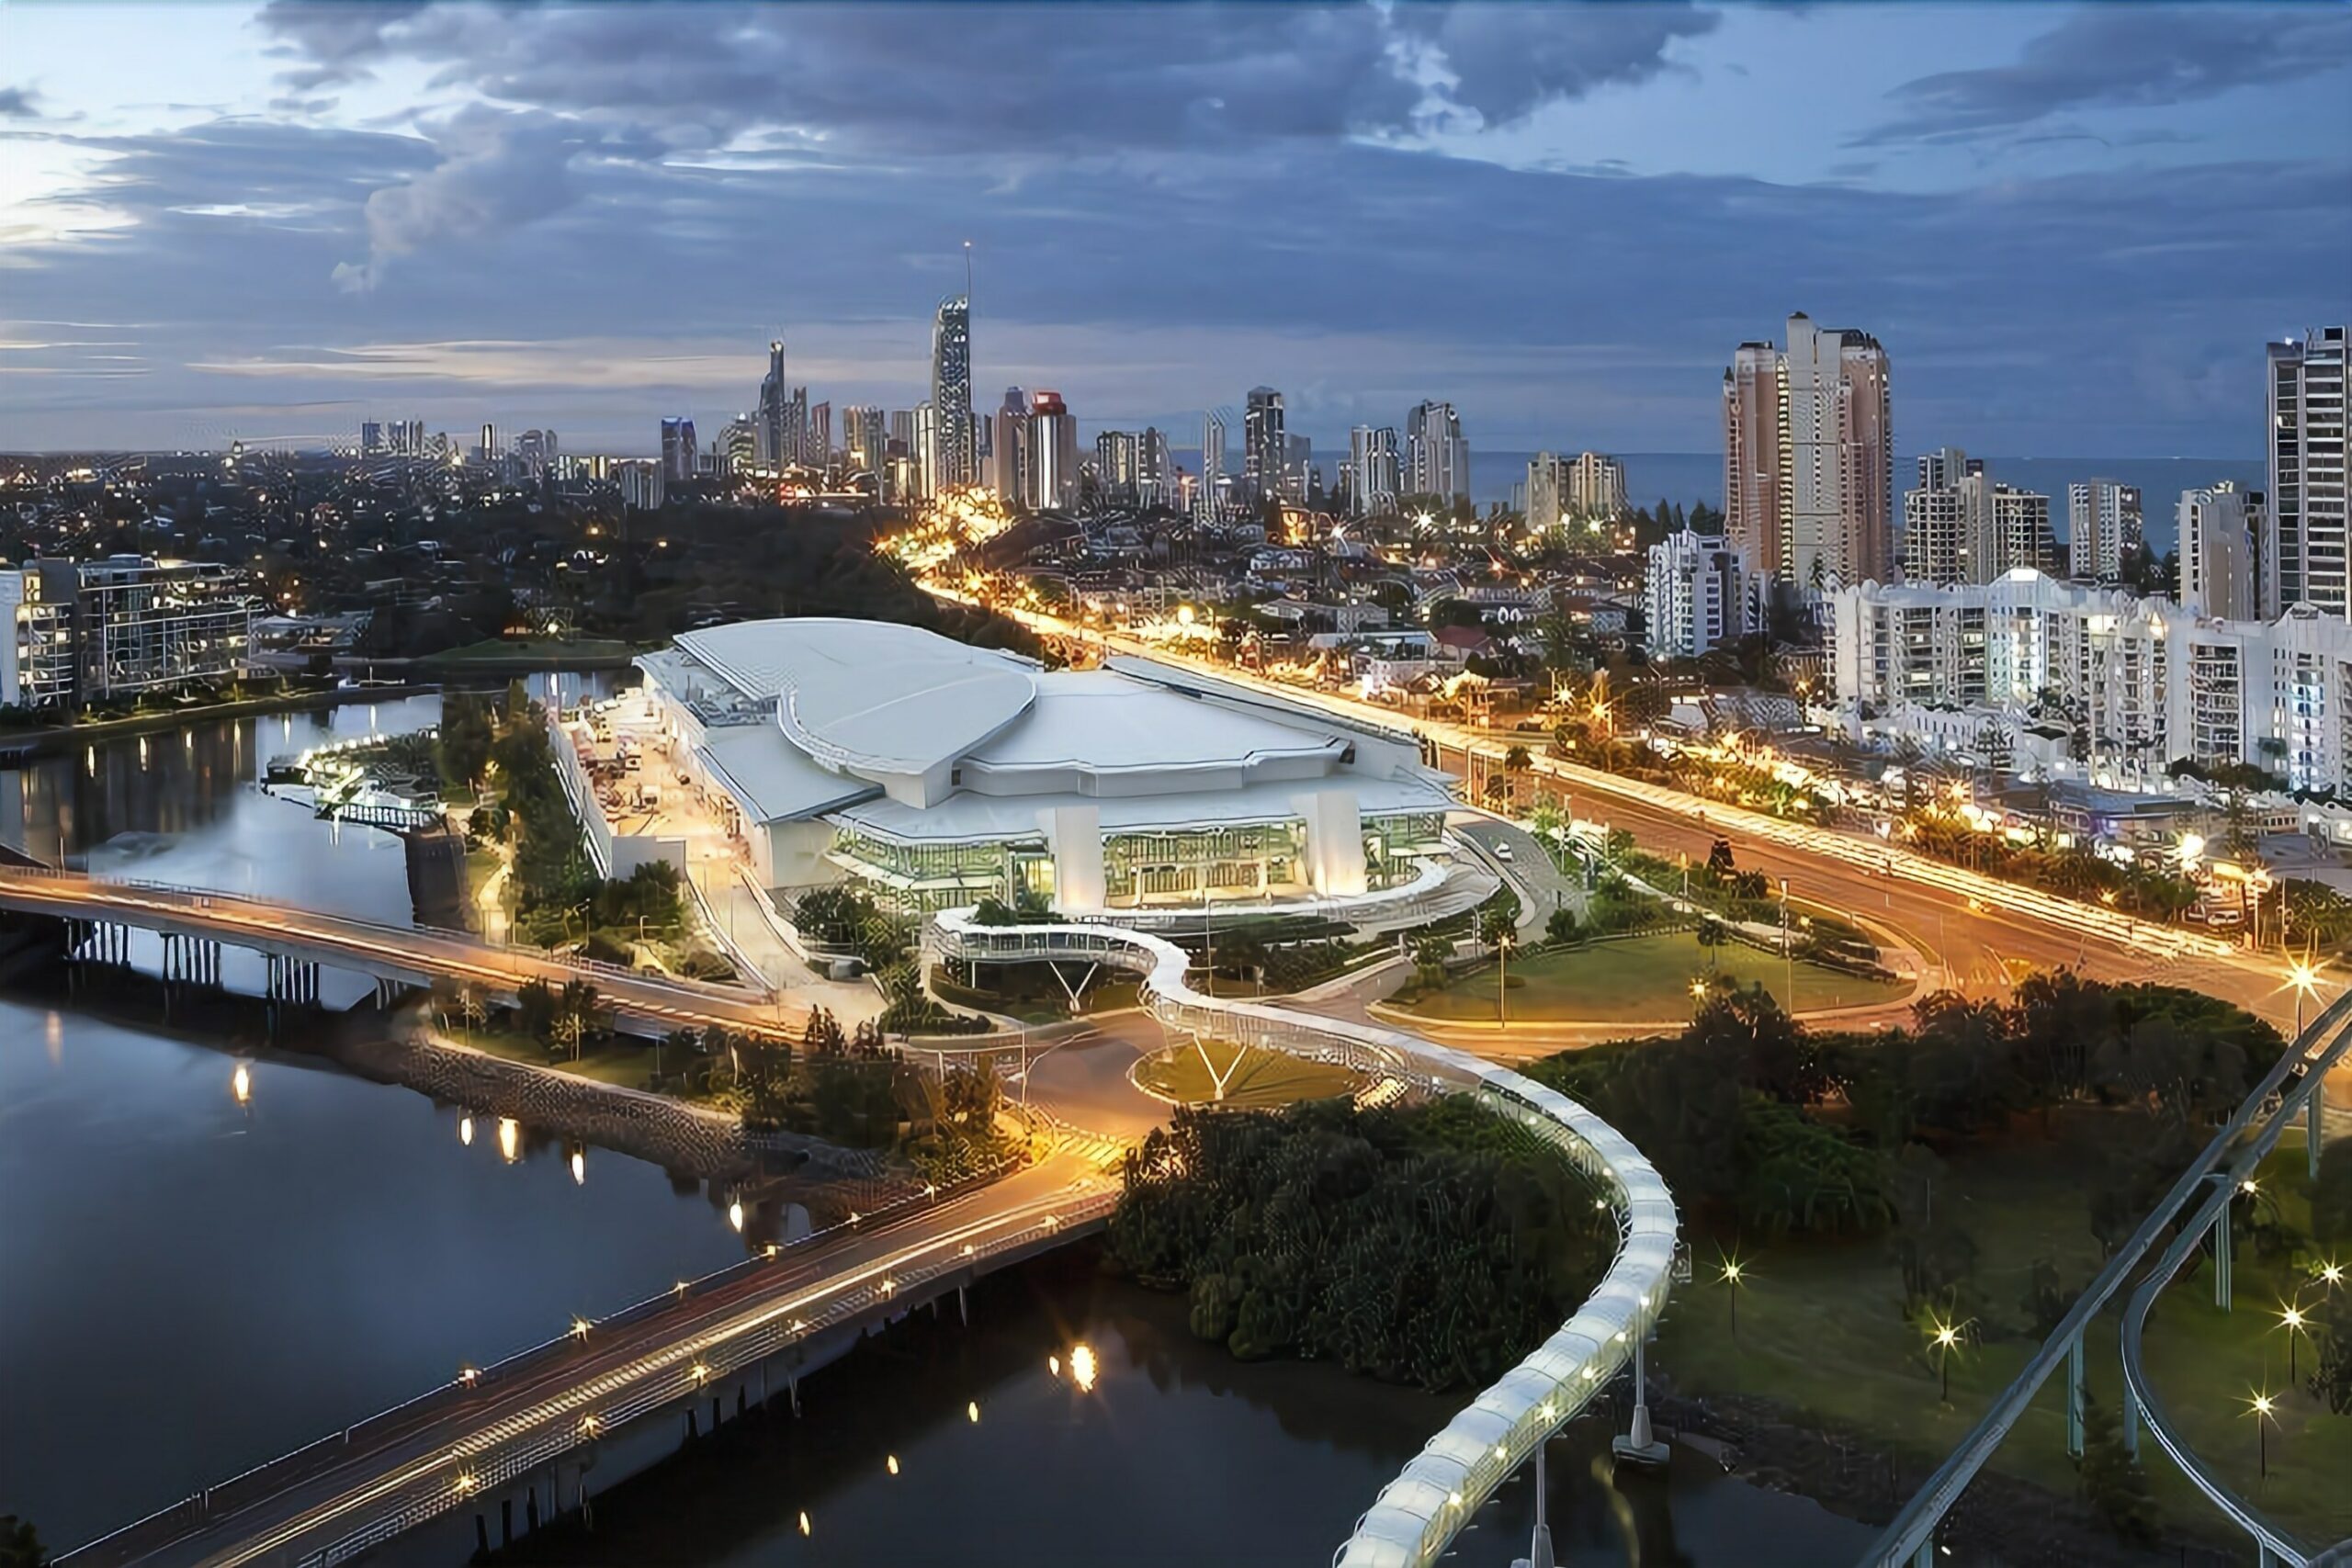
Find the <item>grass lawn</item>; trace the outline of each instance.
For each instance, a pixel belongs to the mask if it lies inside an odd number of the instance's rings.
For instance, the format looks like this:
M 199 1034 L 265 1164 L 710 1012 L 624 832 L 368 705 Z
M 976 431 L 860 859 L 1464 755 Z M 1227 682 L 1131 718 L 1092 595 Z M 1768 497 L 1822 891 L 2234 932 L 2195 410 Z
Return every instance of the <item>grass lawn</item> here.
M 501 1058 L 537 1066 L 548 1067 L 600 1083 L 642 1090 L 652 1077 L 655 1053 L 652 1043 L 616 1038 L 595 1043 L 576 1062 L 567 1058 L 552 1058 L 537 1042 L 512 1032 L 472 1030 L 451 1020 L 442 1032 L 448 1038 Z M 665 1063 L 673 1072 L 675 1064 Z
M 1900 1277 L 1883 1240 L 1747 1242 L 1693 1234 L 1693 1281 L 1674 1296 L 1653 1360 L 1684 1393 L 1738 1393 L 1759 1396 L 1930 1459 L 1949 1451 L 2038 1348 L 2022 1299 L 2032 1261 L 2049 1257 L 2070 1292 L 2087 1281 L 2103 1260 L 2088 1227 L 2088 1193 L 2099 1139 L 2136 1136 L 2136 1121 L 2123 1113 L 2084 1113 L 2079 1136 L 1956 1157 L 1934 1201 L 1959 1204 L 1980 1253 L 1974 1278 L 1974 1341 L 1953 1355 L 1951 1406 L 1939 1404 L 1936 1365 L 1920 1333 L 1902 1317 Z M 2256 1440 L 2244 1401 L 2267 1374 L 2274 1393 L 2284 1387 L 2285 1342 L 2275 1330 L 2277 1284 L 2242 1256 L 2236 1274 L 2237 1310 L 2225 1316 L 2211 1306 L 2211 1273 L 2200 1268 L 2182 1276 L 2151 1318 L 2149 1367 L 2183 1434 L 2234 1486 L 2256 1497 Z M 2331 1416 L 2306 1393 L 2290 1401 L 2270 1438 L 2270 1482 L 2257 1495 L 2279 1524 L 2329 1543 L 2352 1531 L 2352 1417 Z M 1995 1467 L 2063 1492 L 2074 1487 L 2074 1462 L 2066 1453 L 2063 1367 L 1996 1455 Z M 2219 1534 L 2220 1519 L 2143 1431 L 2141 1456 L 2165 1517 Z M 2092 1395 L 2120 1415 L 2122 1391 L 2113 1309 L 2094 1325 L 2086 1345 Z M 1736 1248 L 1743 1265 L 1734 1342 L 1729 1288 L 1720 1280 L 1719 1251 Z M 2279 1177 L 2301 1190 L 2301 1148 L 2290 1148 Z
M 1783 958 L 1730 942 L 1708 950 L 1690 932 L 1678 931 L 1606 942 L 1510 961 L 1509 974 L 1525 983 L 1509 988 L 1509 1015 L 1512 1020 L 1645 1022 L 1680 1019 L 1690 1011 L 1690 983 L 1711 966 L 1742 987 L 1759 984 L 1785 1004 L 1788 973 Z M 1800 1012 L 1886 1001 L 1904 995 L 1904 984 L 1865 978 L 1799 961 L 1794 967 L 1795 1010 Z M 1437 1020 L 1491 1021 L 1497 1015 L 1496 970 L 1487 963 L 1404 1006 L 1409 1011 Z
M 1207 1055 L 1190 1043 L 1143 1059 L 1134 1069 L 1135 1081 L 1148 1092 L 1184 1104 L 1218 1101 L 1217 1084 L 1209 1064 L 1224 1077 L 1222 1104 L 1241 1109 L 1272 1109 L 1299 1101 L 1352 1093 L 1362 1083 L 1359 1075 L 1344 1067 L 1303 1060 L 1284 1053 L 1204 1041 Z

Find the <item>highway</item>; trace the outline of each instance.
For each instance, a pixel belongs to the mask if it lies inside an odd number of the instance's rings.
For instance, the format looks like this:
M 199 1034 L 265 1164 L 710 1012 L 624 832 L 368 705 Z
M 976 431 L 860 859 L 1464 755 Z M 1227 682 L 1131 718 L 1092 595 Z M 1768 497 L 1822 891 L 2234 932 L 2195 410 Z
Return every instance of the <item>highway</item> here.
M 1105 1213 L 1115 1183 L 1083 1162 L 1058 1155 L 996 1183 L 841 1230 L 609 1319 L 416 1401 L 210 1491 L 209 1506 L 195 1500 L 59 1559 L 62 1568 L 111 1568 L 130 1564 L 223 1568 L 261 1562 L 334 1560 L 366 1543 L 353 1539 L 392 1519 L 401 1528 L 456 1508 L 568 1450 L 580 1449 L 627 1419 L 718 1388 L 783 1345 L 886 1305 L 899 1281 L 930 1278 L 1019 1244 L 1043 1244 Z M 496 1468 L 518 1450 L 534 1456 L 527 1466 Z
M 328 914 L 238 896 L 92 877 L 83 873 L 0 865 L 0 908 L 144 929 L 243 947 L 408 984 L 445 981 L 480 986 L 494 995 L 509 995 L 532 979 L 557 987 L 579 979 L 594 984 L 603 1005 L 642 1021 L 669 1027 L 718 1026 L 757 1034 L 796 1033 L 806 1023 L 805 1010 L 786 1008 L 770 993 L 652 975 L 520 947 L 493 945 L 466 935 Z
M 1792 897 L 1870 920 L 1894 932 L 1948 987 L 1972 996 L 1999 997 L 2032 969 L 2066 965 L 2109 981 L 2162 980 L 2236 1002 L 2291 1032 L 2296 1000 L 2282 961 L 2247 956 L 2204 934 L 2132 921 L 2115 912 L 1970 874 L 1853 833 L 1809 828 L 1600 772 L 1543 754 L 1544 737 L 1417 718 L 1340 694 L 1283 682 L 1132 637 L 1081 628 L 1033 612 L 1004 610 L 1035 630 L 1105 651 L 1159 661 L 1291 703 L 1317 707 L 1357 724 L 1419 734 L 1436 743 L 1442 766 L 1464 773 L 1471 752 L 1496 765 L 1514 743 L 1534 751 L 1532 771 L 1567 796 L 1575 817 L 1628 829 L 1651 854 L 1705 856 L 1717 836 L 1729 840 L 1738 865 L 1790 880 Z M 929 591 L 952 600 L 961 596 L 932 586 Z

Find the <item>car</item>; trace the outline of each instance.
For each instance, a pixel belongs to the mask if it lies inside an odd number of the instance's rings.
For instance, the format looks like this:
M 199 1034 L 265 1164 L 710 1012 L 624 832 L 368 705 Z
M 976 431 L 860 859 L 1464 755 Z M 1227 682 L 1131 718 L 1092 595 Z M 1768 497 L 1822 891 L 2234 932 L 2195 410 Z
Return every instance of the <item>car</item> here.
M 1510 846 L 1499 843 L 1493 846 L 1493 854 L 1497 860 L 1505 863 L 1512 863 L 1514 857 Z

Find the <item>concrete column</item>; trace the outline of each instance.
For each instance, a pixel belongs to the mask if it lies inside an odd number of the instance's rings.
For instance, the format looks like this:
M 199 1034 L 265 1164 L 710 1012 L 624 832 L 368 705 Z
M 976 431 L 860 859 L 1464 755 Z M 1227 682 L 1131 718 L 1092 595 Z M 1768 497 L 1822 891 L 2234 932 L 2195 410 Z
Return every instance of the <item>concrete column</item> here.
M 2214 1287 L 2215 1304 L 2226 1312 L 2232 1305 L 2231 1204 L 2226 1200 L 2215 1219 L 2213 1230 Z
M 1645 1364 L 1643 1340 L 1636 1337 L 1634 1346 L 1634 1402 L 1628 1434 L 1612 1439 L 1612 1450 L 1618 1458 L 1633 1462 L 1654 1465 L 1665 1463 L 1668 1457 L 1668 1447 L 1656 1438 L 1645 1400 Z
M 1311 887 L 1325 897 L 1351 897 L 1363 894 L 1368 886 L 1358 798 L 1352 788 L 1306 791 L 1292 797 L 1292 805 L 1299 813 L 1305 830 L 1304 870 Z
M 2084 1456 L 2086 1443 L 2085 1422 L 2085 1405 L 2086 1388 L 2084 1337 L 2079 1329 L 2071 1338 L 2068 1350 L 2067 1388 L 2067 1438 L 2069 1454 L 2078 1459 Z
M 1057 909 L 1073 914 L 1097 913 L 1104 908 L 1107 893 L 1099 807 L 1092 805 L 1054 807 L 1038 813 L 1039 826 L 1055 863 L 1056 889 L 1054 902 Z

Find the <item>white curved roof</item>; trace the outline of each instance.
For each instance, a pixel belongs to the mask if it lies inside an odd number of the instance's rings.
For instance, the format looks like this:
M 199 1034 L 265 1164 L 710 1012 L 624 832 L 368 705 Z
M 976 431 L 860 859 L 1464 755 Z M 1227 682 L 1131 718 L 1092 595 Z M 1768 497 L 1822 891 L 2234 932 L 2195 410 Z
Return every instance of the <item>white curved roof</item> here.
M 1013 654 L 967 646 L 926 630 L 890 623 L 829 618 L 793 618 L 733 624 L 682 634 L 678 645 L 747 695 L 776 701 L 778 723 L 791 741 L 811 756 L 836 768 L 887 773 L 919 773 L 964 754 L 1026 712 L 1035 698 L 1035 663 Z

